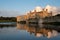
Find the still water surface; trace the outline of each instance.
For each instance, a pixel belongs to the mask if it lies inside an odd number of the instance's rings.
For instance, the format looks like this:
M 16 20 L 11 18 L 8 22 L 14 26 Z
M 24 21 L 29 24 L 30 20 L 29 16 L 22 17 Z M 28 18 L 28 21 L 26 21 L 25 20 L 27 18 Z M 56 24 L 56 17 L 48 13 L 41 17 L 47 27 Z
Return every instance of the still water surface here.
M 8 25 L 1 24 L 3 25 L 0 25 L 0 40 L 60 40 L 60 32 L 59 34 L 60 31 L 59 30 L 60 26 L 58 25 L 59 26 L 55 25 L 48 25 L 38 24 L 40 25 L 36 24 L 30 24 L 32 25 L 23 24 L 15 24 L 15 23 L 11 25 L 6 24 Z

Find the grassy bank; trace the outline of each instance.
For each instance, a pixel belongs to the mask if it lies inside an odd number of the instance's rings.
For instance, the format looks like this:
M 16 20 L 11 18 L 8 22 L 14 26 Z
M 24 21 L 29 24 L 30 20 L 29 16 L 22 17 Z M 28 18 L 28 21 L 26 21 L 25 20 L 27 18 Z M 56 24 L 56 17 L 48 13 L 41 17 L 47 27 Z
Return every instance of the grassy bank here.
M 16 17 L 0 17 L 0 22 L 16 22 Z
M 17 21 L 7 20 L 0 20 L 0 22 L 15 22 Z

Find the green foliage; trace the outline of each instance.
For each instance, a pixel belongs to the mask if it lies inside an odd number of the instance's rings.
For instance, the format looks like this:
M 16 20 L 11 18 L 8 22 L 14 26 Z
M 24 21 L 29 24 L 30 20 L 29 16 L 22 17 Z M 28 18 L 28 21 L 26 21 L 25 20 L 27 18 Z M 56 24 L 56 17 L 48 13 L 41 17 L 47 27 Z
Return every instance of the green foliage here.
M 1 15 L 0 20 L 0 22 L 16 22 L 16 17 L 2 17 Z

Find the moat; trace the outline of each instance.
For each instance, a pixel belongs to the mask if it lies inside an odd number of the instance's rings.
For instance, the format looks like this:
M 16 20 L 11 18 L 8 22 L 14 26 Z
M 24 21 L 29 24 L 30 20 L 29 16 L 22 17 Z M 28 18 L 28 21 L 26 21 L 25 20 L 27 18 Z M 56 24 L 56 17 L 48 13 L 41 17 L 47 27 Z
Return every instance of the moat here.
M 7 22 L 6 24 L 5 23 L 0 23 L 0 24 L 2 24 L 2 25 L 0 25 L 0 40 L 59 40 L 60 39 L 60 30 L 59 29 L 60 29 L 60 25 L 46 25 L 46 24 L 44 25 L 44 24 L 29 24 L 28 26 L 27 24 L 20 24 L 20 23 L 9 23 Z M 5 24 L 5 25 L 3 26 L 3 24 Z M 8 24 L 10 24 L 9 26 Z M 7 24 L 7 25 L 6 24 Z M 7 25 L 8 25 L 8 26 Z M 58 29 L 58 30 L 57 30 Z

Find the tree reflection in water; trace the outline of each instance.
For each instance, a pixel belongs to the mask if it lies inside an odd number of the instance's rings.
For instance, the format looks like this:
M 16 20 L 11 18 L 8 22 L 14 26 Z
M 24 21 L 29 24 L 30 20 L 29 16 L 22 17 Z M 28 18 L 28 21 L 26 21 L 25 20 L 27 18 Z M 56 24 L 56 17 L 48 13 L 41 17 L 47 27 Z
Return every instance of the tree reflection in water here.
M 56 29 L 59 27 L 55 28 L 57 27 L 53 25 L 49 25 L 39 24 L 41 25 L 37 24 L 28 24 L 30 25 L 25 24 L 21 24 L 17 23 L 17 29 L 21 30 L 25 30 L 31 34 L 33 34 L 37 37 L 45 37 L 49 38 L 54 37 L 58 35 L 58 31 L 60 31 Z

